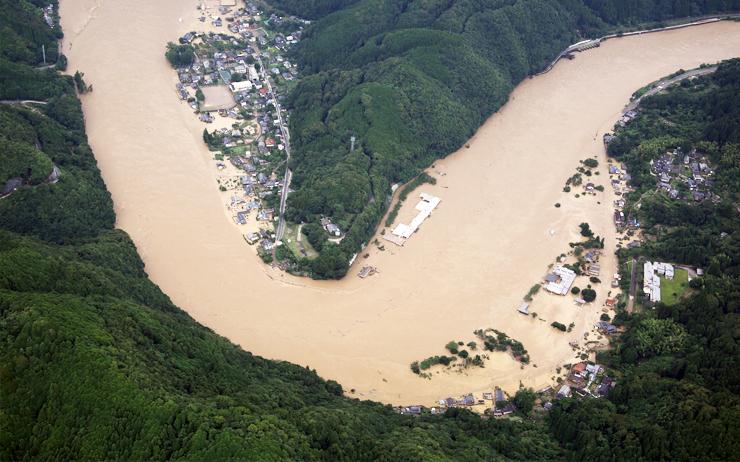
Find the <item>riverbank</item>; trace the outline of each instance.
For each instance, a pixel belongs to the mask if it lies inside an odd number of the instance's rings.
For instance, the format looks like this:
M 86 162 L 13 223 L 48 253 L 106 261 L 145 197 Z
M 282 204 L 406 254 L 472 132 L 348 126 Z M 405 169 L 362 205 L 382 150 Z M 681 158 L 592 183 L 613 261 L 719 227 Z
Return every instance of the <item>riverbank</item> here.
M 740 20 L 740 16 L 736 15 L 728 14 L 726 15 L 714 15 L 695 18 L 687 22 L 683 21 L 673 24 L 661 27 L 646 29 L 640 29 L 627 31 L 623 31 L 606 35 L 598 38 L 584 40 L 571 45 L 564 50 L 543 70 L 534 75 L 541 75 L 547 73 L 561 60 L 565 58 L 574 58 L 573 53 L 586 51 L 599 46 L 601 43 L 611 39 L 668 31 L 710 24 L 720 21 L 736 21 Z
M 602 312 L 596 308 L 578 309 L 547 294 L 538 294 L 536 311 L 549 319 L 576 326 L 569 334 L 515 312 L 521 298 L 544 274 L 549 263 L 579 237 L 578 224 L 585 221 L 607 241 L 606 256 L 614 249 L 608 191 L 588 198 L 566 197 L 561 188 L 580 160 L 596 154 L 606 167 L 601 136 L 613 126 L 625 102 L 636 89 L 676 70 L 731 57 L 740 49 L 740 24 L 723 23 L 611 41 L 573 61 L 562 62 L 549 74 L 526 81 L 515 90 L 508 104 L 481 127 L 469 146 L 435 164 L 437 184 L 422 189 L 442 199 L 440 206 L 404 248 L 371 249 L 355 265 L 373 265 L 382 272 L 364 280 L 352 276 L 337 282 L 316 282 L 292 277 L 264 267 L 223 213 L 209 153 L 202 142 L 202 126 L 172 94 L 176 77 L 163 57 L 162 46 L 190 30 L 197 2 L 173 0 L 119 2 L 62 0 L 62 18 L 67 35 L 64 43 L 70 71 L 81 70 L 96 92 L 82 97 L 90 141 L 115 202 L 119 226 L 133 236 L 150 276 L 175 302 L 200 322 L 256 354 L 313 367 L 324 377 L 338 380 L 353 396 L 396 404 L 431 404 L 444 397 L 489 390 L 497 384 L 512 393 L 520 383 L 537 388 L 550 383 L 557 367 L 575 360 L 569 341 L 582 338 Z M 493 327 L 524 343 L 533 364 L 524 368 L 506 353 L 493 354 L 491 364 L 463 375 L 441 373 L 426 381 L 410 372 L 409 363 L 435 353 L 453 338 L 469 338 L 475 329 Z M 597 304 L 604 300 L 608 287 L 597 289 Z M 414 204 L 409 200 L 398 215 L 402 217 Z

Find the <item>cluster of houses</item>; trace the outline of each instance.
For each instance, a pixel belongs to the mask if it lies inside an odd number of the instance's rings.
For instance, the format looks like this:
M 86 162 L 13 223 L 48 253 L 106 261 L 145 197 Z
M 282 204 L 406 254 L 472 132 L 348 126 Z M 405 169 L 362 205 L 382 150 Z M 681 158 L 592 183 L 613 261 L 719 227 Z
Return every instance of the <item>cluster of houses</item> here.
M 626 229 L 636 229 L 641 226 L 636 216 L 631 213 L 625 214 L 624 209 L 627 201 L 622 197 L 632 190 L 628 183 L 631 179 L 630 175 L 626 170 L 626 166 L 622 164 L 618 166 L 610 164 L 609 169 L 610 182 L 613 189 L 618 197 L 613 204 L 614 208 L 613 217 L 614 223 L 618 231 L 623 231 Z
M 463 395 L 458 398 L 448 397 L 437 402 L 439 406 L 430 408 L 431 414 L 443 413 L 446 409 L 453 408 L 471 408 L 477 406 L 485 406 L 485 414 L 491 416 L 499 417 L 506 416 L 515 412 L 516 408 L 506 397 L 504 391 L 500 388 L 496 387 L 494 392 L 483 392 L 481 398 L 476 398 L 474 394 L 470 393 Z M 418 415 L 422 413 L 425 408 L 419 405 L 397 407 L 397 412 L 404 414 Z
M 226 204 L 237 225 L 245 225 L 251 213 L 256 212 L 256 221 L 271 225 L 276 211 L 265 203 L 265 199 L 275 194 L 284 184 L 276 173 L 279 165 L 285 161 L 287 147 L 287 128 L 283 125 L 289 116 L 280 103 L 285 85 L 297 77 L 297 67 L 283 57 L 289 49 L 301 39 L 305 21 L 292 17 L 286 18 L 273 14 L 267 18 L 255 2 L 247 1 L 243 7 L 236 9 L 236 1 L 221 1 L 217 11 L 204 3 L 198 7 L 201 11 L 201 23 L 209 19 L 214 27 L 225 27 L 225 32 L 188 32 L 179 39 L 179 43 L 192 45 L 196 51 L 192 64 L 178 68 L 177 93 L 182 100 L 187 101 L 202 122 L 219 126 L 214 130 L 205 129 L 204 138 L 218 161 L 216 165 L 223 175 L 230 175 L 239 181 L 220 181 L 222 190 L 227 189 L 231 198 Z M 265 232 L 244 234 L 245 239 L 249 244 L 259 243 L 266 251 L 274 247 L 274 235 Z M 275 26 L 287 26 L 284 21 L 292 21 L 291 28 L 295 31 L 288 35 L 275 30 Z
M 175 86 L 180 99 L 187 100 L 194 110 L 200 112 L 200 119 L 208 124 L 214 121 L 213 113 L 236 120 L 254 119 L 255 124 L 252 133 L 243 134 L 254 141 L 261 155 L 265 155 L 272 149 L 283 150 L 282 136 L 276 111 L 280 106 L 276 100 L 282 98 L 277 95 L 287 82 L 297 77 L 297 67 L 282 56 L 290 46 L 298 42 L 302 34 L 302 25 L 290 36 L 270 30 L 270 24 L 282 24 L 285 19 L 274 14 L 266 20 L 262 20 L 262 13 L 254 3 L 248 1 L 244 7 L 233 11 L 222 4 L 219 9 L 228 24 L 228 33 L 203 33 L 189 32 L 178 40 L 183 44 L 195 45 L 195 58 L 192 64 L 178 69 L 179 82 Z M 219 97 L 215 104 L 207 97 L 214 86 L 228 94 L 228 98 Z M 298 18 L 289 18 L 297 24 L 302 24 Z M 285 119 L 289 115 L 280 113 Z
M 691 150 L 688 154 L 684 154 L 680 147 L 674 150 L 668 151 L 656 160 L 651 160 L 651 174 L 657 177 L 658 183 L 657 188 L 667 194 L 671 199 L 688 200 L 699 202 L 713 198 L 712 188 L 714 172 L 705 156 L 698 153 L 696 149 Z
M 569 373 L 565 381 L 560 387 L 555 396 L 556 399 L 561 399 L 569 397 L 591 398 L 597 398 L 606 396 L 611 388 L 613 388 L 616 384 L 615 380 L 607 375 L 604 368 L 601 365 L 583 361 L 571 366 Z
M 275 236 L 273 232 L 266 229 L 262 228 L 257 231 L 244 234 L 243 237 L 247 243 L 247 244 L 252 245 L 259 244 L 260 248 L 265 251 L 271 251 L 275 246 Z
M 550 385 L 536 392 L 544 410 L 550 410 L 553 405 L 552 401 L 571 397 L 584 399 L 605 397 L 616 384 L 615 379 L 606 374 L 605 368 L 601 365 L 586 361 L 582 361 L 571 366 L 565 381 L 561 383 L 556 392 Z M 474 408 L 478 406 L 485 406 L 484 416 L 492 417 L 503 417 L 514 413 L 518 410 L 501 388 L 496 387 L 494 392 L 483 392 L 480 399 L 470 392 L 458 398 L 449 397 L 439 400 L 437 406 L 428 409 L 431 414 L 440 414 L 451 408 Z M 420 415 L 427 411 L 426 407 L 420 405 L 398 406 L 395 410 L 401 414 Z
M 624 113 L 617 123 L 618 127 L 623 127 L 630 123 L 633 120 L 638 116 L 638 112 L 635 110 L 629 110 Z
M 664 153 L 658 158 L 650 161 L 650 173 L 657 179 L 657 189 L 665 193 L 670 199 L 700 202 L 707 200 L 718 200 L 719 198 L 712 192 L 714 172 L 707 158 L 695 149 L 686 154 L 679 147 Z M 626 229 L 634 230 L 640 227 L 638 219 L 632 213 L 624 214 L 625 200 L 621 197 L 614 201 L 614 213 L 613 217 L 615 225 L 620 232 Z M 610 181 L 616 195 L 622 196 L 631 191 L 629 184 L 631 177 L 627 172 L 625 164 L 609 166 Z M 623 126 L 637 116 L 636 111 L 627 111 L 617 125 Z M 607 145 L 615 136 L 611 134 L 605 134 L 604 141 Z

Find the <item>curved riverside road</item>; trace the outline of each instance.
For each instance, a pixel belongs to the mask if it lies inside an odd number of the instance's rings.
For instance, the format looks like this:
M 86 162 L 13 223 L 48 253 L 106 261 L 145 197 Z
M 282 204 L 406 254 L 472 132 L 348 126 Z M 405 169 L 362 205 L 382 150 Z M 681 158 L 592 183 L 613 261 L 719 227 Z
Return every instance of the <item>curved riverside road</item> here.
M 645 93 L 628 104 L 623 111 L 624 113 L 636 109 L 644 98 L 651 96 L 658 93 L 675 84 L 687 79 L 712 74 L 717 70 L 717 66 L 711 66 L 703 68 L 695 69 L 683 73 L 677 76 L 671 78 L 663 79 L 657 82 Z
M 569 46 L 564 50 L 543 70 L 535 74 L 535 76 L 542 75 L 548 72 L 561 60 L 574 53 L 579 52 L 586 51 L 600 45 L 607 40 L 618 38 L 622 38 L 639 35 L 664 32 L 686 28 L 711 24 L 723 20 L 737 20 L 740 16 L 736 15 L 725 15 L 723 16 L 708 16 L 697 18 L 691 22 L 658 28 L 640 30 L 617 34 L 611 34 L 597 38 L 584 40 Z
M 601 135 L 610 130 L 634 91 L 677 70 L 740 55 L 740 24 L 726 22 L 609 41 L 571 61 L 561 61 L 550 73 L 519 84 L 504 107 L 478 130 L 469 147 L 438 161 L 430 172 L 439 181 L 420 189 L 443 198 L 439 207 L 402 249 L 388 244 L 383 252 L 371 244 L 355 265 L 378 267 L 380 274 L 361 280 L 351 271 L 346 280 L 318 282 L 295 278 L 265 267 L 224 213 L 215 178 L 215 164 L 202 141 L 203 125 L 172 91 L 177 77 L 163 57 L 165 44 L 203 24 L 197 21 L 196 0 L 61 0 L 69 72 L 82 71 L 96 90 L 82 97 L 89 139 L 116 206 L 118 225 L 132 236 L 152 278 L 175 302 L 197 320 L 254 353 L 315 368 L 324 377 L 338 380 L 353 396 L 401 404 L 433 404 L 437 399 L 469 392 L 489 391 L 496 384 L 513 393 L 520 383 L 537 388 L 550 383 L 556 368 L 575 359 L 569 341 L 582 341 L 602 312 L 600 303 L 578 309 L 569 298 L 539 293 L 530 306 L 542 319 L 522 316 L 515 311 L 523 296 L 568 245 L 579 238 L 578 224 L 585 221 L 607 241 L 601 272 L 606 275 L 615 273 L 611 191 L 576 198 L 561 191 L 581 159 L 595 155 L 601 160 L 600 180 L 608 178 Z M 428 381 L 409 372 L 410 362 L 441 353 L 450 339 L 473 340 L 472 330 L 492 326 L 523 342 L 534 363 L 524 369 L 507 354 L 495 352 L 484 368 L 436 374 Z M 399 213 L 399 221 L 413 217 L 415 201 L 409 199 Z M 571 333 L 559 332 L 549 326 L 552 321 L 576 325 Z M 605 300 L 610 284 L 597 285 L 598 302 Z
M 22 105 L 33 104 L 47 105 L 49 103 L 45 101 L 31 100 L 0 100 L 0 104 L 18 104 Z

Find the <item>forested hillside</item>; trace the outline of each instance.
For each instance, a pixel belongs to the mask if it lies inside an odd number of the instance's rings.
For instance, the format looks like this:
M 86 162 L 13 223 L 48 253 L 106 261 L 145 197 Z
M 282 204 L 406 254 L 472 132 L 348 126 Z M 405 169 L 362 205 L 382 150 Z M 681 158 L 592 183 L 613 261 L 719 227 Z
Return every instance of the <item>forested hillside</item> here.
M 675 304 L 663 303 L 626 321 L 628 330 L 615 350 L 604 359 L 623 375 L 607 400 L 564 401 L 554 407 L 550 417 L 552 431 L 566 448 L 575 450 L 578 460 L 717 460 L 737 460 L 740 455 L 740 351 L 738 345 L 740 298 L 740 101 L 740 59 L 722 64 L 713 76 L 684 81 L 682 85 L 644 100 L 641 105 L 641 115 L 618 133 L 609 146 L 610 153 L 625 162 L 632 175 L 635 191 L 629 195 L 627 210 L 639 217 L 646 239 L 641 247 L 620 251 L 622 260 L 643 257 L 653 260 L 695 265 L 705 269 L 706 275 L 691 281 L 688 297 Z M 674 198 L 657 186 L 660 180 L 650 173 L 651 164 L 680 148 L 670 171 L 684 168 L 684 156 L 696 151 L 698 156 L 705 156 L 714 171 L 710 177 L 713 199 L 698 201 L 688 191 Z
M 457 150 L 490 115 L 505 103 L 514 86 L 526 77 L 544 68 L 563 48 L 585 36 L 595 36 L 622 27 L 686 16 L 740 9 L 740 0 L 692 1 L 484 0 L 324 0 L 311 1 L 269 0 L 274 7 L 318 20 L 310 26 L 293 54 L 305 76 L 290 96 L 293 182 L 296 192 L 289 196 L 287 217 L 294 222 L 317 223 L 323 215 L 332 218 L 347 235 L 339 245 L 327 242 L 328 234 L 312 233 L 307 237 L 320 254 L 317 259 L 298 263 L 315 278 L 340 278 L 347 272 L 349 259 L 368 241 L 389 204 L 391 184 L 408 181 L 435 160 Z M 358 138 L 358 148 L 350 153 L 350 136 Z
M 147 277 L 133 243 L 124 232 L 113 229 L 114 215 L 111 202 L 86 139 L 83 118 L 71 78 L 38 68 L 40 57 L 29 59 L 0 55 L 0 68 L 15 71 L 2 74 L 2 89 L 17 100 L 36 99 L 49 104 L 0 102 L 0 171 L 4 176 L 27 175 L 25 183 L 0 201 L 0 460 L 315 460 L 540 460 L 560 458 L 561 451 L 542 426 L 531 422 L 485 421 L 466 411 L 416 418 L 403 416 L 380 404 L 343 398 L 340 384 L 322 379 L 308 368 L 257 358 L 198 324 L 174 305 Z M 38 7 L 24 0 L 0 10 L 5 36 L 17 37 L 16 49 L 37 50 L 47 37 Z M 53 164 L 59 166 L 61 174 L 57 183 L 41 181 Z M 30 12 L 21 23 L 9 20 L 21 10 Z

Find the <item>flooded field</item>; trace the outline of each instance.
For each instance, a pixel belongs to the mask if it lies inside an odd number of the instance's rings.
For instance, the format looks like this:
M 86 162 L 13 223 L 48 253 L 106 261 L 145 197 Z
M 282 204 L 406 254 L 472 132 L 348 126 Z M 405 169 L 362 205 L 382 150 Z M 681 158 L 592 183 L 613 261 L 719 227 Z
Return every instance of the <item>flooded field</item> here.
M 539 292 L 530 306 L 546 322 L 516 313 L 522 297 L 572 241 L 579 240 L 578 223 L 588 222 L 596 233 L 607 238 L 601 265 L 605 280 L 615 271 L 615 233 L 611 220 L 613 194 L 609 186 L 601 135 L 610 129 L 634 90 L 676 70 L 740 55 L 740 23 L 722 23 L 615 40 L 559 64 L 550 73 L 521 83 L 507 105 L 482 126 L 469 145 L 429 169 L 438 184 L 423 186 L 405 202 L 398 219 L 407 223 L 422 191 L 441 198 L 439 206 L 402 248 L 386 242 L 383 251 L 370 244 L 367 258 L 359 257 L 349 276 L 342 281 L 318 282 L 291 277 L 263 265 L 224 212 L 212 159 L 201 139 L 204 126 L 173 92 L 176 75 L 163 57 L 166 43 L 197 27 L 196 0 L 62 0 L 61 12 L 70 71 L 80 70 L 96 90 L 82 98 L 90 141 L 116 207 L 118 226 L 132 235 L 151 277 L 179 306 L 203 324 L 255 354 L 313 367 L 324 377 L 337 380 L 355 396 L 388 402 L 429 404 L 446 396 L 491 390 L 494 384 L 513 392 L 520 382 L 535 388 L 549 384 L 557 366 L 574 361 L 569 341 L 582 341 L 601 313 L 601 304 L 610 288 L 608 282 L 599 285 L 597 302 L 578 309 L 569 298 Z M 524 343 L 532 362 L 524 368 L 507 353 L 493 353 L 485 368 L 468 369 L 467 374 L 440 372 L 427 381 L 409 372 L 410 362 L 442 353 L 449 340 L 473 340 L 474 329 L 493 327 Z M 595 183 L 607 186 L 604 192 L 578 198 L 561 190 L 582 159 L 596 155 L 601 163 Z M 355 277 L 362 265 L 376 266 L 380 273 L 362 280 Z M 571 333 L 563 333 L 550 327 L 550 322 L 576 323 Z

